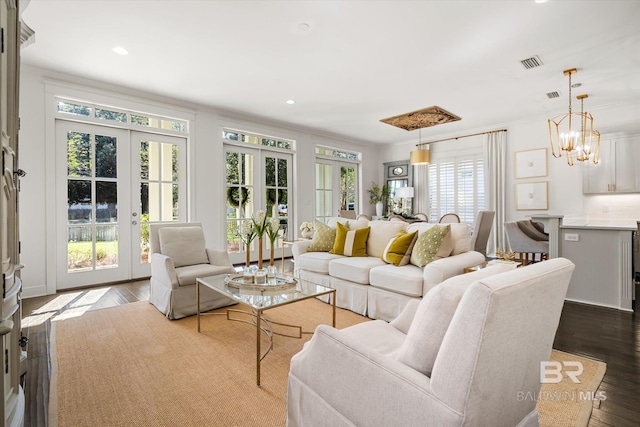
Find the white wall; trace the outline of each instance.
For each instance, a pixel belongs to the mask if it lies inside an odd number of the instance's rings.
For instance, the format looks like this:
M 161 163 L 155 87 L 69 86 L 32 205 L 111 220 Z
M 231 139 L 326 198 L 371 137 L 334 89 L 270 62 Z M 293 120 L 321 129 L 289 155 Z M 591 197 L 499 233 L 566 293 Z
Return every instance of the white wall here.
M 47 147 L 52 148 L 55 143 L 48 129 L 53 125 L 47 123 L 45 81 L 52 80 L 83 88 L 99 97 L 109 97 L 120 104 L 113 107 L 129 108 L 133 105 L 147 105 L 153 108 L 188 111 L 194 115 L 188 149 L 190 187 L 189 220 L 203 222 L 208 246 L 226 248 L 224 189 L 225 185 L 224 154 L 221 133 L 222 127 L 230 127 L 297 140 L 297 150 L 294 156 L 294 211 L 298 214 L 293 225 L 297 231 L 299 222 L 311 220 L 314 216 L 314 202 L 315 144 L 361 152 L 363 156 L 361 179 L 363 193 L 372 180 L 378 180 L 380 159 L 377 147 L 317 134 L 309 131 L 228 114 L 206 107 L 120 87 L 61 74 L 24 65 L 21 72 L 20 103 L 21 128 L 20 137 L 20 165 L 28 174 L 22 181 L 20 197 L 20 228 L 22 248 L 21 261 L 26 266 L 22 273 L 24 297 L 33 297 L 55 292 L 55 230 L 48 210 L 55 194 L 47 194 L 47 183 L 55 177 L 54 163 L 46 157 Z M 360 195 L 360 205 L 364 211 L 373 211 L 364 195 Z

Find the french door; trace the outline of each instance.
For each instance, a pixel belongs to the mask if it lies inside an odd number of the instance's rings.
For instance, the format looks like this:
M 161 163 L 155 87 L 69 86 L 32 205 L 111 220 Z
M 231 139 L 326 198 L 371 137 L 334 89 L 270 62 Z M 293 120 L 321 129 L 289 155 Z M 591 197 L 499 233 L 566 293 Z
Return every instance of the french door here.
M 294 224 L 291 199 L 292 167 L 292 154 L 253 148 L 225 145 L 226 173 L 226 224 L 227 250 L 233 263 L 245 262 L 247 249 L 253 262 L 258 259 L 258 238 L 247 248 L 240 236 L 254 214 L 259 210 L 263 210 L 268 218 L 278 217 L 280 225 L 280 235 L 287 239 L 290 234 L 289 225 Z M 269 258 L 270 242 L 265 234 L 263 241 L 263 258 Z M 282 244 L 280 238 L 275 242 L 274 249 L 277 257 Z
M 315 179 L 316 187 L 316 201 L 315 205 L 316 213 L 316 217 L 319 221 L 326 222 L 328 218 L 340 215 L 342 211 L 353 211 L 357 213 L 359 210 L 357 203 L 358 181 L 357 164 L 353 163 L 335 161 L 327 159 L 317 158 L 316 163 Z
M 149 276 L 148 253 L 148 223 L 179 221 L 185 217 L 183 182 L 185 174 L 184 139 L 168 137 L 103 126 L 56 120 L 56 165 L 57 263 L 56 268 L 57 290 L 132 279 Z

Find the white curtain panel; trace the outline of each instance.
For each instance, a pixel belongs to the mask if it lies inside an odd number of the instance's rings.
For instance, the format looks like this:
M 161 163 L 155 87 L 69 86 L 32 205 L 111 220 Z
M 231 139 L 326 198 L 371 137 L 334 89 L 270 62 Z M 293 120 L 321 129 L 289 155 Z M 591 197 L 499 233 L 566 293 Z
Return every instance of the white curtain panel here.
M 414 196 L 412 210 L 413 213 L 424 213 L 428 215 L 429 211 L 428 188 L 428 165 L 413 165 L 413 185 L 417 190 Z
M 506 185 L 505 181 L 506 173 L 506 145 L 507 135 L 506 131 L 498 131 L 486 134 L 484 140 L 485 187 L 486 209 L 495 211 L 494 226 L 488 240 L 487 249 L 487 256 L 495 256 L 497 247 L 503 251 L 507 250 L 504 230 L 506 198 Z

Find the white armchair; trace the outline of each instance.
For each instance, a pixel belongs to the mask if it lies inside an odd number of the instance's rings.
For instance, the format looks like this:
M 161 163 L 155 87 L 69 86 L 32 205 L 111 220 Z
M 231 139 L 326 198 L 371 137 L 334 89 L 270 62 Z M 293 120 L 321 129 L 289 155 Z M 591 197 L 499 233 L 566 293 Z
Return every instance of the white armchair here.
M 204 234 L 200 223 L 174 223 L 170 224 L 150 224 L 151 279 L 150 284 L 150 295 L 149 302 L 170 319 L 177 319 L 191 315 L 196 314 L 196 278 L 219 274 L 236 273 L 226 251 L 205 248 Z M 201 287 L 201 311 L 206 311 L 233 304 L 233 301 L 205 287 Z
M 411 302 L 396 320 L 389 323 L 379 320 L 364 323 L 341 330 L 322 325 L 317 328 L 313 337 L 291 361 L 287 399 L 287 426 L 438 426 L 538 426 L 536 400 L 517 397 L 540 393 L 540 362 L 548 360 L 574 264 L 562 257 L 553 260 L 497 274 L 489 268 L 477 272 L 454 277 L 430 290 L 421 302 Z
M 504 222 L 504 229 L 509 246 L 512 251 L 518 255 L 518 258 L 525 266 L 531 262 L 536 262 L 536 253 L 539 257 L 539 262 L 548 259 L 549 247 L 548 235 L 536 228 L 536 224 L 529 220 L 524 220 L 520 221 Z

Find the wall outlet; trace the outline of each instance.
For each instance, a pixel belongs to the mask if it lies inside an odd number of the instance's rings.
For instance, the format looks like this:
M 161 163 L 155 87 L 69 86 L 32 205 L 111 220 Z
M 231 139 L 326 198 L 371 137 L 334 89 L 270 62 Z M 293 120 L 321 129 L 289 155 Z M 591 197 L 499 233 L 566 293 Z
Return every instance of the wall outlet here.
M 567 241 L 571 241 L 578 242 L 579 240 L 579 234 L 573 233 L 568 233 L 564 235 L 564 240 Z

